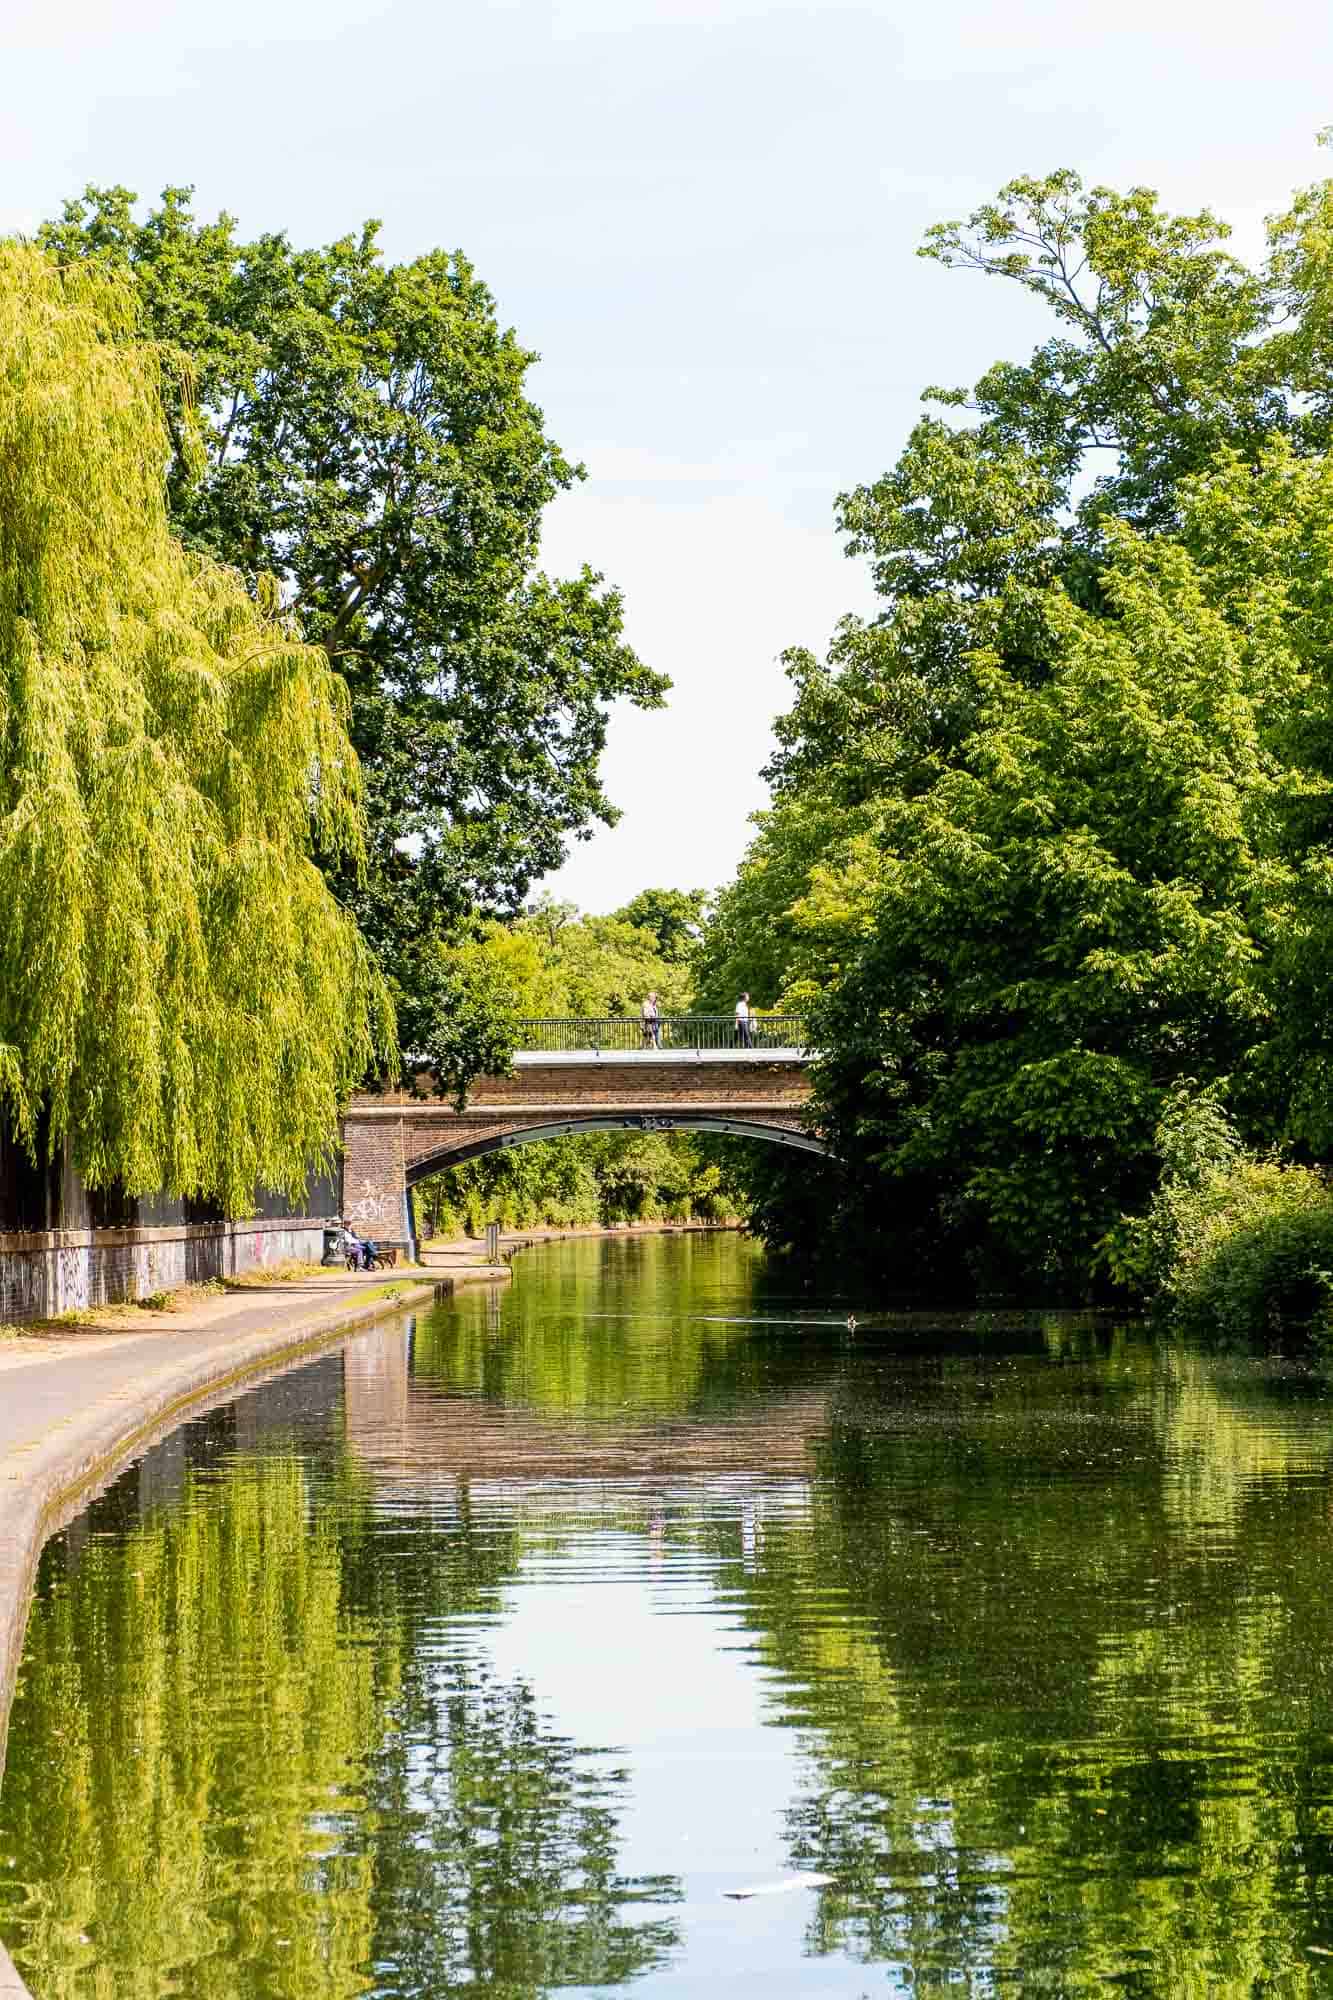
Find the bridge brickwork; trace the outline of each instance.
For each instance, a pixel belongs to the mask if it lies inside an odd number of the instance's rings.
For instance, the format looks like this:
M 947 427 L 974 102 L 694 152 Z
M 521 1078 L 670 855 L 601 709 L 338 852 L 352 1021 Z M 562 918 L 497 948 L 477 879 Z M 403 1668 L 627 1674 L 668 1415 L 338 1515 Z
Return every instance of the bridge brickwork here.
M 477 1079 L 462 1110 L 424 1088 L 355 1096 L 344 1117 L 342 1203 L 345 1219 L 380 1240 L 409 1246 L 413 1238 L 409 1189 L 421 1178 L 483 1153 L 581 1131 L 625 1129 L 720 1131 L 823 1151 L 805 1124 L 809 1088 L 803 1060 L 793 1054 L 777 1059 L 761 1052 L 737 1051 L 712 1056 L 666 1052 L 570 1057 L 519 1056 L 512 1076 Z

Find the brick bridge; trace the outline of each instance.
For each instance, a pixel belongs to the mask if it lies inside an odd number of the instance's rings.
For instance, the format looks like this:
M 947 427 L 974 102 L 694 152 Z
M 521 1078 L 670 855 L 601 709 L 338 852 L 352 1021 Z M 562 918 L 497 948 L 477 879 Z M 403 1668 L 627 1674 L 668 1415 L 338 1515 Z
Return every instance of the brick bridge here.
M 638 1023 L 523 1024 L 533 1029 L 617 1029 L 611 1045 L 528 1048 L 515 1055 L 512 1075 L 477 1079 L 461 1112 L 425 1087 L 353 1097 L 343 1119 L 342 1211 L 349 1221 L 382 1241 L 411 1247 L 415 1239 L 410 1189 L 422 1178 L 483 1154 L 553 1138 L 610 1130 L 703 1131 L 774 1142 L 822 1156 L 827 1149 L 806 1127 L 804 1114 L 809 1095 L 805 1050 L 776 1041 L 769 1021 L 756 1025 L 756 1047 L 719 1047 L 720 1036 L 701 1033 L 697 1023 L 662 1022 L 660 1046 L 625 1046 L 632 1026 L 635 1043 L 642 1041 Z M 530 1038 L 569 1043 L 569 1033 Z

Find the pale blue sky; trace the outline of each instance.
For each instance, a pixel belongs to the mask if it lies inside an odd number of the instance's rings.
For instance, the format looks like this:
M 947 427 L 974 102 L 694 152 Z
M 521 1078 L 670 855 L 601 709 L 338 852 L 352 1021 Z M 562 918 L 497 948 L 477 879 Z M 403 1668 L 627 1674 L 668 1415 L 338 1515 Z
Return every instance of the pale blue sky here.
M 676 685 L 666 714 L 616 717 L 605 770 L 623 821 L 579 849 L 550 887 L 592 909 L 610 908 L 647 882 L 713 885 L 732 872 L 763 791 L 757 776 L 786 687 L 775 657 L 784 644 L 822 645 L 840 612 L 870 605 L 861 571 L 843 558 L 831 526 L 834 495 L 893 461 L 928 381 L 972 380 L 999 353 L 1025 351 L 1041 323 L 1001 287 L 942 272 L 911 254 L 930 222 L 964 213 L 1014 173 L 1072 163 L 1090 179 L 1156 185 L 1173 205 L 1219 207 L 1247 249 L 1291 188 L 1327 170 L 1312 135 L 1333 118 L 1333 15 L 1326 5 L 1126 0 L 1113 7 L 1043 0 L 881 0 L 812 6 L 774 0 L 233 0 L 224 8 L 176 0 L 0 0 L 5 109 L 0 128 L 0 228 L 30 228 L 89 180 L 124 182 L 147 196 L 166 182 L 194 182 L 202 211 L 230 208 L 248 232 L 285 226 L 298 241 L 323 240 L 377 214 L 390 256 L 462 244 L 497 296 L 501 313 L 543 357 L 534 384 L 558 440 L 589 466 L 589 482 L 551 511 L 545 557 L 554 570 L 589 560 L 626 590 L 629 637 Z

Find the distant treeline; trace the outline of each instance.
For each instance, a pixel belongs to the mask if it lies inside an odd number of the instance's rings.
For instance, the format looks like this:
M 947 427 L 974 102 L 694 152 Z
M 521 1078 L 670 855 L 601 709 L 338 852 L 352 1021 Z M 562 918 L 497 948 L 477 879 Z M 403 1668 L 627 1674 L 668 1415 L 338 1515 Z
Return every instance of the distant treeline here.
M 473 1054 L 492 1037 L 497 1067 L 506 1060 L 516 1021 L 529 1016 L 637 1016 L 645 993 L 655 990 L 663 1013 L 688 1011 L 705 898 L 702 891 L 647 890 L 610 916 L 581 916 L 570 906 L 541 900 L 514 921 L 482 923 L 441 956 L 456 999 L 461 1045 Z M 416 1189 L 418 1227 L 424 1235 L 478 1234 L 492 1220 L 509 1227 L 536 1225 L 591 1225 L 650 1220 L 729 1219 L 737 1213 L 736 1197 L 725 1191 L 722 1171 L 701 1143 L 683 1134 L 595 1133 L 490 1155 L 431 1178 Z
M 509 1228 L 544 1225 L 587 1226 L 633 1222 L 735 1219 L 737 1206 L 725 1191 L 720 1168 L 702 1156 L 698 1142 L 683 1134 L 593 1133 L 485 1156 L 422 1183 L 416 1191 L 418 1229 L 423 1236 L 480 1235 L 490 1221 Z

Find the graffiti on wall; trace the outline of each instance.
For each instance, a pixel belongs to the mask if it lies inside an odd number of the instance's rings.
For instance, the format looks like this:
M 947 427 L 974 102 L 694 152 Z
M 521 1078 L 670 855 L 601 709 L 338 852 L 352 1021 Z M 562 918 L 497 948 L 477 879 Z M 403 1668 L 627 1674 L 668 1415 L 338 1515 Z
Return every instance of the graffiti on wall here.
M 376 1193 L 372 1182 L 368 1178 L 362 1182 L 362 1195 L 346 1205 L 345 1219 L 354 1224 L 392 1224 L 397 1203 L 392 1195 Z

